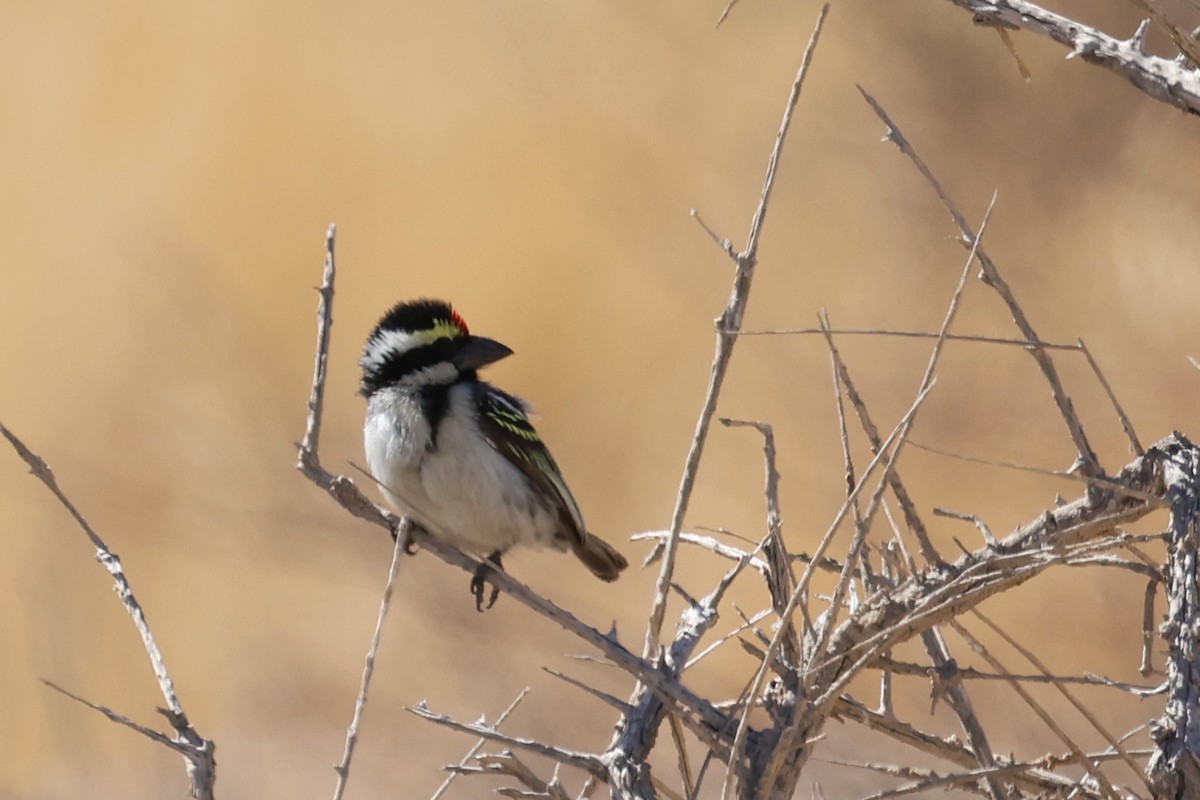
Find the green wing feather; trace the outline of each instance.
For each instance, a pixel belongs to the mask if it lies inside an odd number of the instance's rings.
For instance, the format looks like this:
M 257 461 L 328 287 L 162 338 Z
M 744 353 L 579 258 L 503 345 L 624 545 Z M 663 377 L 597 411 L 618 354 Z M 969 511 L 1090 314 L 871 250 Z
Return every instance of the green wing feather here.
M 559 511 L 559 515 L 568 529 L 565 533 L 577 543 L 582 543 L 586 538 L 586 528 L 578 505 L 564 481 L 557 465 L 528 418 L 526 406 L 523 401 L 481 381 L 481 391 L 478 398 L 481 428 L 489 444 L 518 468 L 540 492 L 549 497 Z

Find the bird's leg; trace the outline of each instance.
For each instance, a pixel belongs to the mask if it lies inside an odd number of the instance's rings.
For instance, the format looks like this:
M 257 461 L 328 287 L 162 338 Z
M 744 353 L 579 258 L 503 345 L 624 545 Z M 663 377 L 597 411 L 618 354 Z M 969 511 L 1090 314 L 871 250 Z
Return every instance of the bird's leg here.
M 406 555 L 415 555 L 418 549 L 411 532 L 411 525 L 409 529 L 405 534 L 401 544 Z M 391 533 L 394 542 L 399 538 L 399 528 L 402 522 L 399 520 L 391 526 Z
M 502 552 L 498 550 L 488 556 L 486 560 L 480 563 L 474 573 L 470 583 L 470 591 L 475 596 L 477 611 L 482 612 L 486 609 L 483 604 L 484 589 L 487 575 L 495 569 L 503 569 L 501 561 Z M 493 607 L 499 596 L 499 589 L 493 583 L 486 608 L 489 609 Z

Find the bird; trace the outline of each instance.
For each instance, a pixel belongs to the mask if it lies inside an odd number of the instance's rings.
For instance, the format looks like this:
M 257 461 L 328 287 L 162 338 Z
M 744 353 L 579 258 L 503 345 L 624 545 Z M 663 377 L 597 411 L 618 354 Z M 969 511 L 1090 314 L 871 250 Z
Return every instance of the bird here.
M 360 362 L 362 372 L 360 394 L 365 397 L 364 448 L 368 467 L 388 504 L 437 538 L 461 549 L 486 555 L 469 584 L 478 610 L 483 611 L 484 584 L 492 567 L 503 569 L 501 557 L 515 546 L 548 547 L 573 553 L 597 578 L 610 583 L 629 565 L 624 555 L 588 530 L 581 511 L 551 453 L 531 423 L 527 402 L 477 377 L 479 370 L 513 354 L 510 348 L 493 339 L 472 334 L 462 316 L 445 300 L 420 299 L 396 303 L 377 323 L 365 343 Z M 499 591 L 494 585 L 486 608 L 495 604 Z

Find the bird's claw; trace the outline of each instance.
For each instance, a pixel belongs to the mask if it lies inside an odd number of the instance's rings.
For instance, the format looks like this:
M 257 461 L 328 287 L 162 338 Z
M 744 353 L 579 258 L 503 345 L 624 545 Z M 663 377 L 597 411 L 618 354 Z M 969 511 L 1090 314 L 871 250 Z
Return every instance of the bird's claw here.
M 478 566 L 473 575 L 470 584 L 470 590 L 475 599 L 477 611 L 482 612 L 492 608 L 497 601 L 500 591 L 498 587 L 492 584 L 486 607 L 484 605 L 484 591 L 487 584 L 486 577 L 496 568 L 501 568 L 500 553 L 496 551 Z

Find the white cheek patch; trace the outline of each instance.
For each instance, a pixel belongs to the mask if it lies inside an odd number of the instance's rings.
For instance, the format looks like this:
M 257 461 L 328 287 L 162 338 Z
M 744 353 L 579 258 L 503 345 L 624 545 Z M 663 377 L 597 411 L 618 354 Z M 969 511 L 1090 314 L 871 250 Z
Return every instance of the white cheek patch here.
M 367 342 L 361 362 L 362 367 L 368 372 L 380 369 L 390 354 L 406 352 L 425 343 L 425 335 L 420 332 L 408 332 L 397 330 L 380 330 Z
M 459 374 L 457 368 L 449 362 L 441 362 L 404 375 L 397 384 L 401 386 L 426 386 L 452 383 L 457 379 Z

